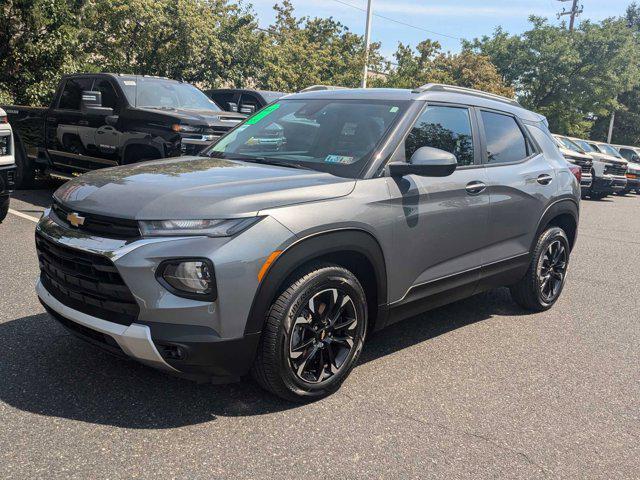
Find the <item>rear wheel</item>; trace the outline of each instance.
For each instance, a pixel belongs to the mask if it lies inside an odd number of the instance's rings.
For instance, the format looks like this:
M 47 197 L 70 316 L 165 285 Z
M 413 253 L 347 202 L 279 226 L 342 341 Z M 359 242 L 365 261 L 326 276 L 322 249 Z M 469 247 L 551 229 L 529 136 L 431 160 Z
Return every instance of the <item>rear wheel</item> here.
M 5 219 L 8 213 L 9 206 L 10 202 L 10 200 L 9 196 L 0 196 L 0 224 Z
M 263 333 L 257 357 L 252 370 L 253 376 L 262 387 L 287 400 L 299 402 L 310 401 L 325 397 L 336 391 L 351 371 L 358 359 L 363 345 L 367 328 L 367 307 L 365 293 L 357 278 L 349 271 L 337 265 L 317 264 L 301 270 L 271 306 Z
M 549 309 L 558 299 L 563 289 L 565 282 L 570 253 L 570 246 L 565 232 L 560 227 L 550 227 L 539 236 L 529 268 L 524 277 L 516 284 L 510 287 L 511 294 L 516 303 L 526 309 L 536 311 L 543 311 Z
M 35 167 L 24 151 L 22 145 L 16 136 L 15 138 L 15 161 L 16 165 L 15 188 L 27 188 L 33 186 L 35 181 L 36 171 Z

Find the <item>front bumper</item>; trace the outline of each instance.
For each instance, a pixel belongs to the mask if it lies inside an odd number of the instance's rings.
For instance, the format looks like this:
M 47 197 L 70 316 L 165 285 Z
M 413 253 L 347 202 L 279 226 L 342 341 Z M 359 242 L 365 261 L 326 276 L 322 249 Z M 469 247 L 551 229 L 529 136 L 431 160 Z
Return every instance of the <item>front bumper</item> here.
M 627 182 L 626 191 L 635 190 L 637 191 L 640 190 L 640 174 L 634 174 L 631 178 L 628 174 L 627 178 Z
M 592 186 L 593 180 L 592 175 L 589 173 L 582 173 L 581 176 L 581 180 L 580 185 L 583 192 L 590 190 L 591 186 Z
M 225 381 L 235 379 L 247 373 L 253 362 L 260 337 L 260 331 L 247 329 L 247 321 L 258 285 L 257 274 L 268 255 L 282 242 L 291 237 L 292 233 L 271 217 L 266 217 L 251 228 L 232 238 L 184 237 L 151 238 L 129 241 L 95 237 L 79 229 L 70 230 L 57 222 L 54 214 L 47 210 L 37 227 L 37 234 L 63 248 L 79 250 L 110 259 L 138 304 L 139 312 L 133 319 L 128 321 L 78 306 L 58 292 L 48 291 L 40 281 L 37 287 L 37 293 L 41 301 L 55 318 L 77 335 L 103 348 L 135 359 L 150 366 L 179 375 L 200 380 L 204 377 Z M 154 276 L 159 264 L 165 259 L 193 256 L 209 258 L 215 266 L 218 299 L 214 302 L 192 300 L 176 296 L 162 286 Z M 90 295 L 81 291 L 77 300 Z
M 597 177 L 593 180 L 593 185 L 591 191 L 598 193 L 603 193 L 610 194 L 621 191 L 625 189 L 627 185 L 627 178 L 623 176 L 607 174 L 604 175 Z
M 15 180 L 16 166 L 13 164 L 5 166 L 0 165 L 0 196 L 7 195 L 13 191 L 15 184 Z

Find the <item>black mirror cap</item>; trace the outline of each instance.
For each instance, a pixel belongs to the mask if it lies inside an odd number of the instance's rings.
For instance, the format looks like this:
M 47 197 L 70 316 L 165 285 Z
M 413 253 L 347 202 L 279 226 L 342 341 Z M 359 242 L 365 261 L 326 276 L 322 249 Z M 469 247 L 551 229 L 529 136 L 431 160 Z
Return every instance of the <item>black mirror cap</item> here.
M 450 175 L 457 169 L 457 159 L 452 153 L 439 149 L 431 147 L 422 147 L 415 151 L 408 163 L 393 163 L 388 165 L 390 176 L 402 176 L 412 174 L 431 177 L 445 177 Z

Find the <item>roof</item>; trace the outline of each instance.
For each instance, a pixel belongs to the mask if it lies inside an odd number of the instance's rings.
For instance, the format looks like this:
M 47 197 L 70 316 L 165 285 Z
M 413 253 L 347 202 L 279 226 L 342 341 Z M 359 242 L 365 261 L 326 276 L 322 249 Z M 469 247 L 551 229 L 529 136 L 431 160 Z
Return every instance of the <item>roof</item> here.
M 485 108 L 499 110 L 510 113 L 524 120 L 539 122 L 544 120 L 543 116 L 522 107 L 514 100 L 480 91 L 444 85 L 435 87 L 415 89 L 369 88 L 364 89 L 360 88 L 332 90 L 318 90 L 293 94 L 286 97 L 288 99 L 329 99 L 358 100 L 362 99 L 400 101 L 422 101 L 465 104 Z

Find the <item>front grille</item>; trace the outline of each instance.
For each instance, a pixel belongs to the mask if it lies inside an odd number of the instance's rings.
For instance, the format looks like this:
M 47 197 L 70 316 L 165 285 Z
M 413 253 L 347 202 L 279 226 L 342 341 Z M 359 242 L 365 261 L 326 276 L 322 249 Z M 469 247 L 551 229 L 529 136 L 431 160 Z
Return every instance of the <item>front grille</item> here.
M 79 227 L 75 227 L 71 226 L 66 217 L 74 211 L 56 201 L 52 206 L 52 210 L 61 223 L 72 229 L 77 228 L 86 233 L 108 238 L 125 239 L 133 239 L 141 237 L 138 222 L 133 220 L 109 217 L 79 212 L 74 212 L 85 218 L 83 224 Z
M 118 272 L 114 264 L 106 257 L 67 247 L 54 242 L 36 232 L 36 247 L 40 264 L 42 285 L 59 301 L 70 308 L 92 316 L 123 325 L 129 325 L 137 319 L 139 312 L 139 306 Z
M 591 172 L 592 165 L 590 164 L 584 164 L 582 165 L 581 166 L 580 164 L 582 173 L 586 173 L 590 174 Z
M 627 168 L 625 165 L 613 164 L 607 164 L 605 170 L 605 174 L 618 175 L 624 176 L 626 174 Z

